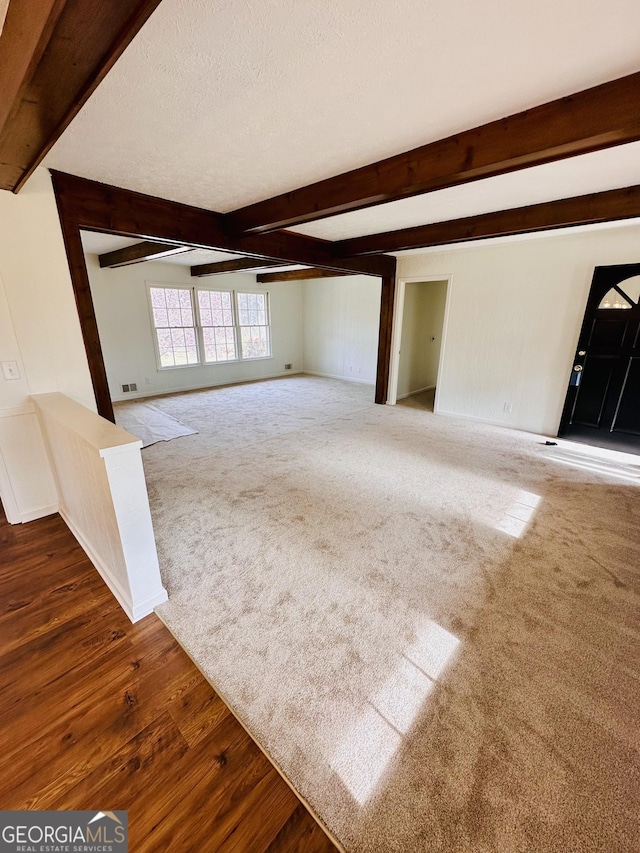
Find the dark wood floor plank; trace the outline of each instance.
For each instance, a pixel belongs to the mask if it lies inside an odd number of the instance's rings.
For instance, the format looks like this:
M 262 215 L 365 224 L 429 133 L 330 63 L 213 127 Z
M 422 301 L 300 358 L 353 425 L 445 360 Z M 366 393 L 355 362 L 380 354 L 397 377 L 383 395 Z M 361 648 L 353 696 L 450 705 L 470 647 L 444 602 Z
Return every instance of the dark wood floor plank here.
M 303 805 L 299 804 L 282 828 L 265 853 L 330 853 L 336 849 L 332 842 L 315 822 L 310 823 L 308 819 L 308 812 Z
M 201 805 L 206 802 L 207 828 L 215 824 L 215 814 L 200 783 L 204 778 L 213 792 L 226 790 L 229 778 L 233 776 L 237 764 L 247 765 L 255 756 L 255 747 L 230 713 L 219 724 L 198 750 L 191 750 L 185 759 L 174 766 L 164 780 L 154 780 L 146 794 L 146 802 L 137 817 L 136 826 L 137 850 L 171 849 L 171 845 L 163 846 L 166 840 L 181 832 L 181 827 L 193 821 L 193 810 L 194 802 Z
M 229 853 L 328 853 L 336 849 L 161 622 L 153 615 L 132 626 L 58 515 L 24 525 L 9 526 L 0 510 L 0 807 L 51 809 L 123 809 L 129 812 L 130 850 L 144 851 L 201 849 Z
M 293 814 L 298 804 L 297 798 L 288 786 L 284 786 L 276 770 L 272 769 L 269 773 L 253 790 L 247 800 L 239 804 L 233 830 L 218 847 L 219 853 L 239 853 L 256 848 L 262 849 L 270 844 Z M 265 817 L 260 824 L 246 819 L 257 801 L 265 811 Z
M 229 712 L 223 701 L 212 690 L 209 684 L 202 678 L 193 688 L 173 702 L 169 704 L 169 712 L 189 746 L 194 747 L 206 737 Z

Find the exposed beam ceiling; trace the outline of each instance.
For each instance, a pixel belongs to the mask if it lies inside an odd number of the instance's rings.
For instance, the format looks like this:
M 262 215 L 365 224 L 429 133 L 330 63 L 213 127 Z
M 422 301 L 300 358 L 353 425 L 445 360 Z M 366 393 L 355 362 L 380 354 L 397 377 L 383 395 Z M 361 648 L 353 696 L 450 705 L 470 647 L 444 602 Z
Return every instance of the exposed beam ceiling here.
M 270 267 L 281 266 L 281 261 L 270 261 L 260 260 L 253 258 L 243 258 L 241 259 L 191 266 L 191 276 L 201 277 L 233 272 L 259 270 Z
M 231 227 L 238 233 L 263 233 L 374 205 L 542 164 L 568 157 L 640 140 L 640 72 L 638 72 L 446 138 L 378 162 L 242 208 L 228 215 Z
M 588 225 L 640 217 L 640 185 L 608 191 L 490 213 L 350 239 L 333 243 L 337 250 L 352 255 L 362 255 L 429 247 L 473 240 L 535 232 L 573 226 Z
M 314 268 L 300 270 L 294 270 L 278 272 L 259 274 L 255 277 L 258 283 L 263 283 L 282 282 L 325 278 L 338 277 L 346 275 L 353 275 L 357 273 L 347 273 L 339 271 Z
M 287 263 L 321 267 L 349 272 L 382 276 L 392 274 L 395 269 L 395 258 L 382 255 L 350 259 L 337 256 L 332 243 L 284 231 L 268 235 L 257 235 L 241 238 L 230 235 L 225 228 L 225 218 L 222 214 L 141 194 L 53 171 L 52 176 L 59 210 L 63 219 L 78 228 L 171 241 L 178 245 L 207 248 Z
M 158 5 L 161 0 L 27 0 L 10 0 L 0 40 L 0 189 L 18 191 L 111 68 Z
M 173 255 L 193 251 L 192 246 L 176 246 L 148 241 L 144 241 L 134 245 L 98 255 L 100 268 L 113 268 L 141 262 L 154 260 Z

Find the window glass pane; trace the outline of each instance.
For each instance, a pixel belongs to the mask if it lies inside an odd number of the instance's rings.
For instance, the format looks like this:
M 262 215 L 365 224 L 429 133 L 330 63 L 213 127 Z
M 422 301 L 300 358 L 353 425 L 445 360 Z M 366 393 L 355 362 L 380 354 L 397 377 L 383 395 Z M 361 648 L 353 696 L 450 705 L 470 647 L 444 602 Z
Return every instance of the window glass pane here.
M 150 288 L 150 293 L 152 306 L 162 308 L 166 307 L 164 292 L 162 289 L 156 288 Z
M 158 308 L 153 308 L 154 319 L 154 323 L 156 327 L 164 327 L 168 326 L 168 315 L 166 309 Z
M 622 297 L 620 293 L 613 288 L 611 288 L 605 295 L 597 308 L 604 309 L 630 309 L 632 306 L 627 300 Z
M 247 326 L 242 328 L 242 350 L 243 358 L 260 358 L 270 355 L 268 331 L 266 327 L 254 326 Z
M 165 291 L 166 303 L 169 308 L 177 308 L 180 306 L 180 302 L 179 291 L 173 288 L 166 288 Z
M 618 284 L 618 288 L 623 291 L 626 296 L 633 302 L 637 304 L 640 303 L 640 276 L 634 276 L 625 280 Z

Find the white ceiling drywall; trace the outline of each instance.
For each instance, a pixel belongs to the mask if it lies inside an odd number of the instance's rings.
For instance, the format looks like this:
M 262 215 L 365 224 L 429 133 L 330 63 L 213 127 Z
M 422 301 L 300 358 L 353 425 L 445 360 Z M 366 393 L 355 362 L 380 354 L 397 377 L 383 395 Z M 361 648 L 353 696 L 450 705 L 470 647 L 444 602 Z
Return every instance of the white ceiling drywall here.
M 81 231 L 80 234 L 84 252 L 90 254 L 100 254 L 118 250 L 135 244 L 140 242 L 140 238 L 128 238 L 115 235 L 105 234 L 95 232 Z
M 640 29 L 640 4 L 635 0 L 539 0 L 535 3 L 515 3 L 511 0 L 396 0 L 219 0 L 164 0 L 50 153 L 46 165 L 115 185 L 224 212 L 635 71 L 640 67 L 637 33 Z M 457 188 L 433 201 L 428 196 L 341 217 L 300 230 L 335 237 L 387 230 L 453 215 L 438 213 L 439 205 L 460 215 L 558 196 L 559 188 L 571 195 L 628 183 L 626 169 L 638 152 L 631 147 L 543 167 L 552 171 L 492 179 L 472 187 Z
M 140 242 L 140 238 L 128 238 L 115 235 L 85 231 L 81 231 L 81 239 L 85 253 L 98 255 L 130 246 Z M 201 264 L 216 263 L 236 259 L 243 256 L 218 251 L 201 249 L 194 249 L 190 251 L 157 259 L 156 262 L 169 263 L 185 266 L 192 266 Z M 286 264 L 281 266 L 257 268 L 253 271 L 273 272 L 287 270 L 296 270 L 305 269 L 305 266 Z

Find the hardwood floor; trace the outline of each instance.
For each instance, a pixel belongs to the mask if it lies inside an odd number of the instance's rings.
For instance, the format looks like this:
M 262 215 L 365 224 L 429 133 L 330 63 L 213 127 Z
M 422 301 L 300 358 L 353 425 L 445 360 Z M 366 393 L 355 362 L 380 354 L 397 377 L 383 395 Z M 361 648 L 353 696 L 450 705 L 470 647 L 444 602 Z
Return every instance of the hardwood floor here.
M 326 853 L 337 850 L 239 724 L 157 617 L 152 615 L 132 626 L 58 515 L 24 525 L 9 526 L 0 510 L 0 808 L 128 810 L 130 851 L 234 851 L 238 853 Z

